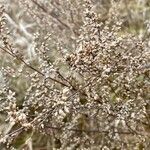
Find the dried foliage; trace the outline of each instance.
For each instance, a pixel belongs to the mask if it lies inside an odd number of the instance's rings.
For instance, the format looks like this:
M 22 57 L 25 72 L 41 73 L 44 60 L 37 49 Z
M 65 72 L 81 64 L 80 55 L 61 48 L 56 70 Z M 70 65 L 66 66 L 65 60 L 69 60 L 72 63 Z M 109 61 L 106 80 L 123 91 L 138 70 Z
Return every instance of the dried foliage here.
M 0 145 L 0 149 L 42 149 L 46 150 L 55 149 L 95 149 L 100 150 L 119 149 L 123 150 L 128 149 L 144 149 L 148 150 L 150 146 L 150 93 L 150 50 L 149 35 L 150 29 L 148 11 L 149 1 L 138 2 L 137 6 L 142 6 L 132 13 L 133 1 L 129 1 L 97 0 L 93 1 L 87 0 L 82 1 L 72 0 L 66 0 L 62 1 L 58 0 L 23 0 L 1 1 L 0 16 L 0 54 L 1 58 L 0 63 L 1 68 L 0 73 L 0 118 L 1 124 Z M 139 15 L 145 7 L 144 20 L 140 24 L 132 20 L 133 16 Z M 136 32 L 131 32 L 133 27 Z

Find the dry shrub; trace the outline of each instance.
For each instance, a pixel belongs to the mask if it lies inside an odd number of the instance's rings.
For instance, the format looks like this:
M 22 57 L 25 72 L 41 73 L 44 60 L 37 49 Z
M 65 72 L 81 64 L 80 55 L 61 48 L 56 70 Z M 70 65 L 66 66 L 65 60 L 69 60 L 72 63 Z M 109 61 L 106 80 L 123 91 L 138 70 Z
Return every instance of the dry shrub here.
M 0 23 L 1 35 L 1 55 L 3 58 L 1 61 L 1 75 L 2 81 L 0 94 L 1 106 L 0 108 L 2 115 L 6 117 L 7 124 L 2 128 L 1 139 L 1 149 L 10 148 L 8 149 L 26 148 L 30 149 L 34 148 L 55 149 L 122 149 L 148 149 L 150 145 L 149 141 L 150 131 L 150 110 L 149 101 L 150 97 L 149 93 L 150 89 L 150 56 L 148 35 L 142 36 L 122 33 L 122 24 L 124 27 L 124 22 L 123 18 L 119 12 L 122 2 L 117 2 L 111 1 L 107 7 L 108 10 L 102 15 L 98 10 L 96 1 L 93 3 L 87 0 L 82 2 L 76 1 L 42 1 L 28 0 L 24 1 L 13 1 L 15 5 L 5 5 L 5 10 L 2 8 L 0 13 L 1 17 Z M 17 5 L 22 12 L 17 12 Z M 13 10 L 16 15 L 11 15 Z M 147 23 L 147 31 L 149 29 Z M 26 12 L 25 16 L 23 12 Z

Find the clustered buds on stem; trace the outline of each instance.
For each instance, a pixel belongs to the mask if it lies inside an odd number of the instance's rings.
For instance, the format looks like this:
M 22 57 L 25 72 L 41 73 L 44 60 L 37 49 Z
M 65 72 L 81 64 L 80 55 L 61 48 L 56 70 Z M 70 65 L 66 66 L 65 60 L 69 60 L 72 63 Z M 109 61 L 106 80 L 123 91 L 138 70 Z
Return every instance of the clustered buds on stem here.
M 3 72 L 6 78 L 6 82 L 4 87 L 0 94 L 0 98 L 3 108 L 0 107 L 5 113 L 7 117 L 7 122 L 13 122 L 16 127 L 4 135 L 2 133 L 0 142 L 5 143 L 9 143 L 10 148 L 13 144 L 17 135 L 30 130 L 55 137 L 55 146 L 64 149 L 68 146 L 75 147 L 87 148 L 91 146 L 101 149 L 127 149 L 131 149 L 135 146 L 142 144 L 142 146 L 147 148 L 148 146 L 150 132 L 147 130 L 150 123 L 149 104 L 150 94 L 149 96 L 150 86 L 150 52 L 147 46 L 147 42 L 137 36 L 128 34 L 126 35 L 120 35 L 122 22 L 117 11 L 117 5 L 114 1 L 108 13 L 108 18 L 102 23 L 99 17 L 92 9 L 92 2 L 88 0 L 84 2 L 83 11 L 83 24 L 80 30 L 80 36 L 76 37 L 75 43 L 76 47 L 72 52 L 64 50 L 58 43 L 55 43 L 58 47 L 52 46 L 50 50 L 49 42 L 57 37 L 48 34 L 45 38 L 41 38 L 43 33 L 39 31 L 34 40 L 35 45 L 36 57 L 31 61 L 28 57 L 23 55 L 19 56 L 18 52 L 9 39 L 10 35 L 7 35 L 1 39 L 4 45 L 0 47 L 3 55 L 7 55 L 16 59 L 10 60 L 13 63 L 12 68 L 6 67 Z M 20 84 L 23 91 L 19 96 L 16 86 Z M 43 13 L 47 13 L 43 6 L 33 1 L 38 7 L 44 11 Z M 59 18 L 54 18 L 61 24 L 63 24 Z M 59 50 L 52 54 L 51 49 Z M 19 67 L 19 71 L 15 66 Z M 28 0 L 25 3 L 28 5 Z M 1 30 L 4 27 L 0 26 Z M 2 23 L 1 18 L 0 25 Z

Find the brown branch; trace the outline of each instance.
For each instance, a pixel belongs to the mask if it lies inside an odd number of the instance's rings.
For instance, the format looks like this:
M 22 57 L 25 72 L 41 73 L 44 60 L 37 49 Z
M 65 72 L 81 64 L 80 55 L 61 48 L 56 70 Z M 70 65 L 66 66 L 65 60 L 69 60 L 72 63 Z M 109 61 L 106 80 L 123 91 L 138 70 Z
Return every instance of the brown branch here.
M 9 51 L 2 47 L 0 47 L 0 49 L 7 53 L 13 57 L 15 57 L 15 58 L 23 63 L 29 68 L 33 70 L 44 77 L 45 77 L 45 74 L 41 72 L 32 66 L 27 63 L 20 57 L 19 57 L 13 53 Z M 64 86 L 69 87 L 70 87 L 70 86 L 54 78 L 50 77 L 46 78 L 49 79 Z
M 99 133 L 103 133 L 107 134 L 111 133 L 108 131 L 96 129 L 94 130 L 89 130 L 81 129 L 83 130 L 79 129 L 72 128 L 70 129 L 62 129 L 61 127 L 57 127 L 46 125 L 48 126 L 44 126 L 46 127 L 54 130 L 59 130 L 64 131 L 68 130 L 69 131 L 82 132 L 86 132 L 90 133 L 92 132 Z M 125 131 L 121 131 L 119 132 L 114 132 L 112 133 L 125 134 L 133 134 L 134 136 L 134 133 L 132 132 Z
M 64 26 L 68 29 L 70 29 L 70 27 L 65 23 L 53 14 L 52 12 L 48 12 L 47 9 L 42 6 L 37 2 L 35 0 L 31 0 L 35 5 L 41 9 L 44 13 L 48 14 L 53 18 L 58 21 L 58 22 Z

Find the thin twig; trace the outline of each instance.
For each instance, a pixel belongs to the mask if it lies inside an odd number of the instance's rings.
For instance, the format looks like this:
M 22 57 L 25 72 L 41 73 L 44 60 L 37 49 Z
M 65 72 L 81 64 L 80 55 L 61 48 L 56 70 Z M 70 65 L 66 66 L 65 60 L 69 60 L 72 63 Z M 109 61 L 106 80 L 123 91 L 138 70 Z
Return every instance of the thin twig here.
M 20 57 L 19 57 L 13 53 L 9 52 L 9 51 L 2 47 L 0 47 L 0 49 L 4 51 L 13 57 L 15 57 L 15 58 L 23 63 L 29 68 L 33 70 L 44 77 L 45 77 L 45 74 L 41 72 L 32 66 L 27 63 Z M 51 77 L 47 77 L 47 79 L 49 79 L 64 86 L 69 87 L 70 87 L 70 86 L 56 79 Z
M 53 18 L 55 19 L 61 24 L 67 28 L 70 29 L 70 28 L 67 24 L 62 21 L 57 17 L 55 17 L 52 13 L 47 11 L 48 10 L 44 8 L 44 7 L 34 0 L 31 0 L 34 4 L 38 6 L 42 11 L 48 14 Z
M 70 131 L 81 132 L 85 132 L 92 133 L 90 132 L 103 133 L 108 134 L 111 132 L 103 130 L 96 129 L 98 130 L 87 130 L 83 129 L 82 130 L 80 129 L 71 128 L 71 129 L 66 128 L 68 129 L 63 129 L 60 127 L 56 127 L 47 125 L 47 126 L 44 127 L 50 128 L 56 130 L 66 131 L 66 130 Z M 125 134 L 133 134 L 134 136 L 134 133 L 132 132 L 125 131 L 121 131 L 119 132 L 114 132 L 112 133 Z

